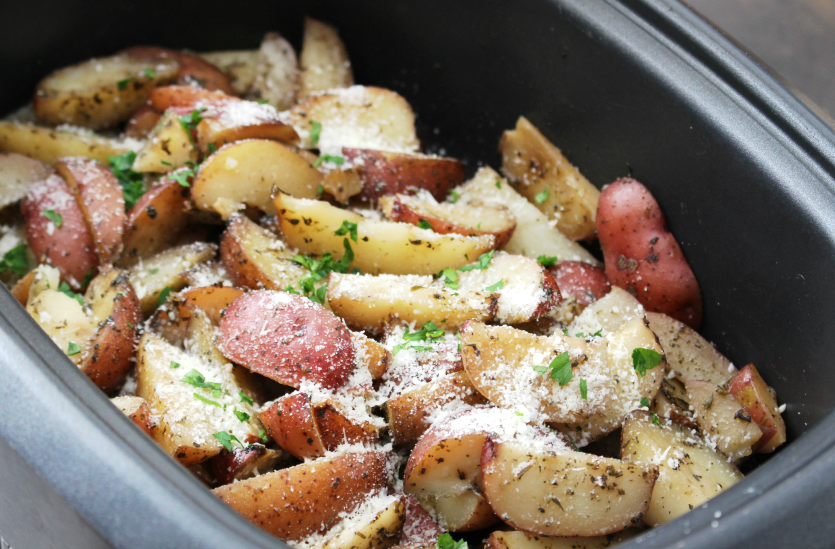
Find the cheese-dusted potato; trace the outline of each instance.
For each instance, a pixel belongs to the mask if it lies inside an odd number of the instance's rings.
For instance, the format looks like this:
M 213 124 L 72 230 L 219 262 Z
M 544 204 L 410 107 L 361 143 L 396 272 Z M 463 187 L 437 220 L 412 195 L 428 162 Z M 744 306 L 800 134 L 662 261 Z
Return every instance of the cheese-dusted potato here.
M 63 128 L 56 129 L 28 124 L 0 120 L 0 152 L 19 153 L 49 165 L 54 165 L 59 158 L 70 156 L 81 156 L 105 162 L 109 156 L 117 156 L 135 149 L 136 144 L 121 140 Z
M 42 162 L 17 153 L 0 153 L 0 208 L 4 208 L 22 199 L 26 194 L 31 185 L 48 177 L 55 171 Z

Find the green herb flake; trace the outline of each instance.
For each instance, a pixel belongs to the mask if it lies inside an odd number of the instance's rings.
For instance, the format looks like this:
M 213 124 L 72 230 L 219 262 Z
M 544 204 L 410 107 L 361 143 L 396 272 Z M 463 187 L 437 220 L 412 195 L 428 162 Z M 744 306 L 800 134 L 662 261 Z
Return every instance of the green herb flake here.
M 248 421 L 250 419 L 250 415 L 244 412 L 239 411 L 235 408 L 233 408 L 233 412 L 234 414 L 238 419 L 241 423 Z
M 197 148 L 192 133 L 203 119 L 201 114 L 206 109 L 202 107 L 194 110 L 187 115 L 178 117 L 179 122 L 186 133 L 191 144 L 195 149 Z
M 648 398 L 646 397 L 642 397 L 640 402 L 640 406 L 643 407 L 647 407 L 647 409 L 650 405 L 650 402 Z
M 329 162 L 333 163 L 337 165 L 343 165 L 345 161 L 344 157 L 340 156 L 325 154 L 321 154 L 313 164 L 313 167 L 318 167 L 324 162 Z
M 82 288 L 87 286 L 93 278 L 94 276 L 94 270 L 92 267 L 85 276 L 82 282 Z
M 42 214 L 43 216 L 54 224 L 55 228 L 60 228 L 63 223 L 63 218 L 61 214 L 51 209 L 45 210 Z
M 265 444 L 269 443 L 269 439 L 264 429 L 260 427 L 259 432 L 259 434 L 262 441 Z
M 132 331 L 134 329 L 134 325 L 132 323 L 128 322 L 127 325 Z
M 433 322 L 430 321 L 425 323 L 420 331 L 410 332 L 407 326 L 402 337 L 405 342 L 395 346 L 392 350 L 392 355 L 396 355 L 400 351 L 404 349 L 410 349 L 418 351 L 429 351 L 435 349 L 431 346 L 416 346 L 412 343 L 417 341 L 428 342 L 443 337 L 445 333 L 443 329 L 441 329 Z
M 324 188 L 322 184 L 319 184 L 316 191 L 316 197 L 317 199 L 321 197 L 324 192 Z
M 439 536 L 437 542 L 437 549 L 468 549 L 468 545 L 466 540 L 462 539 L 456 542 L 449 533 L 444 533 Z
M 541 375 L 543 375 L 550 371 L 549 377 L 559 383 L 560 387 L 567 385 L 573 377 L 573 374 L 569 357 L 568 352 L 563 352 L 555 357 L 548 366 L 533 366 L 534 370 Z
M 109 166 L 122 188 L 126 209 L 130 209 L 147 190 L 144 180 L 143 174 L 133 171 L 132 166 L 136 157 L 136 153 L 132 151 L 116 156 L 110 156 L 107 158 Z
M 426 220 L 424 219 L 420 219 L 417 225 L 420 229 L 431 230 L 432 228 L 431 224 Z
M 81 351 L 81 347 L 77 344 L 73 342 L 68 342 L 68 347 L 67 354 L 68 356 L 72 356 L 80 353 Z
M 117 82 L 117 86 L 118 90 L 123 91 L 128 89 L 130 83 L 136 79 L 131 77 Z
M 514 412 L 516 416 L 520 416 L 520 417 L 524 416 L 524 414 L 518 411 L 514 411 Z
M 65 281 L 62 281 L 59 286 L 58 291 L 77 301 L 82 307 L 86 304 L 85 303 L 81 295 L 72 291 L 69 286 Z
M 602 337 L 603 327 L 593 334 L 591 334 L 591 337 Z
M 661 421 L 657 413 L 653 413 L 652 419 L 652 423 L 653 423 L 660 426 L 662 425 Z
M 143 70 L 144 75 L 148 78 L 152 79 L 156 78 L 156 73 L 153 69 L 149 68 L 147 68 Z
M 502 189 L 502 184 L 501 180 L 497 180 L 495 183 L 496 188 Z
M 537 204 L 541 204 L 548 200 L 550 193 L 548 189 L 546 188 L 541 191 L 534 196 L 534 200 L 535 200 Z
M 494 292 L 499 290 L 503 288 L 504 286 L 504 279 L 500 280 L 496 283 L 485 288 L 484 291 L 490 292 Z
M 210 155 L 215 153 L 217 150 L 217 146 L 213 143 L 209 143 L 207 146 L 208 152 Z
M 4 272 L 8 270 L 17 275 L 25 275 L 29 270 L 29 266 L 27 256 L 27 247 L 25 244 L 21 244 L 6 252 L 0 262 L 0 273 Z
M 459 192 L 454 189 L 450 191 L 450 195 L 449 196 L 448 201 L 453 204 L 458 202 L 460 200 L 461 196 Z
M 160 293 L 158 299 L 158 307 L 161 306 L 167 301 L 170 294 L 172 290 L 169 286 L 167 286 L 163 288 L 163 289 Z
M 159 271 L 159 269 L 157 268 L 153 269 L 150 272 L 151 275 L 156 275 Z
M 542 266 L 547 268 L 555 265 L 558 261 L 558 257 L 552 256 L 541 255 L 537 257 L 537 262 Z
M 320 260 L 310 256 L 304 256 L 297 254 L 292 260 L 308 269 L 310 273 L 298 282 L 302 292 L 295 292 L 289 285 L 286 291 L 307 297 L 313 301 L 324 305 L 327 284 L 317 288 L 316 284 L 325 278 L 332 272 L 347 274 L 350 270 L 350 265 L 355 257 L 348 238 L 343 238 L 343 244 L 345 252 L 340 260 L 336 261 L 331 254 L 325 254 Z
M 495 251 L 496 250 L 492 250 L 484 254 L 480 255 L 478 259 L 475 263 L 461 267 L 457 270 L 464 272 L 474 270 L 486 270 L 488 267 L 494 255 Z
M 588 393 L 587 382 L 585 379 L 581 379 L 579 385 L 580 389 L 581 397 L 584 400 L 588 400 Z
M 221 431 L 211 435 L 215 438 L 223 445 L 226 450 L 232 452 L 233 444 L 237 443 L 242 448 L 245 446 L 233 435 L 225 431 Z
M 453 269 L 447 268 L 440 273 L 440 277 L 443 277 L 445 286 L 446 286 L 454 290 L 460 289 L 459 277 L 458 272 Z
M 178 362 L 174 361 L 170 361 L 169 369 L 176 369 L 180 367 L 180 365 Z
M 343 220 L 341 227 L 334 233 L 337 236 L 342 236 L 349 235 L 350 237 L 355 243 L 358 242 L 358 227 L 357 223 Z
M 241 391 L 239 391 L 238 394 L 241 403 L 248 403 L 248 404 L 253 406 L 254 402 L 252 398 Z
M 309 121 L 310 129 L 310 134 L 309 132 L 311 146 L 315 147 L 318 145 L 321 133 L 322 128 L 322 124 L 316 121 Z
M 223 407 L 221 404 L 215 401 L 209 399 L 197 393 L 193 393 L 193 396 L 197 399 L 205 403 L 221 408 Z
M 654 350 L 641 348 L 634 348 L 632 354 L 633 367 L 637 371 L 642 378 L 646 375 L 646 371 L 653 368 L 662 362 L 662 358 L 660 354 Z

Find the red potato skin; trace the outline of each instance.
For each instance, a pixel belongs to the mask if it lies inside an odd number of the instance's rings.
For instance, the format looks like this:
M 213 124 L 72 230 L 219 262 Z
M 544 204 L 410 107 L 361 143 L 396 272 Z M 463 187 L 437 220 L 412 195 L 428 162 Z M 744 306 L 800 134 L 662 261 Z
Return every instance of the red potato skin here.
M 515 230 L 515 225 L 508 230 L 499 232 L 483 231 L 475 228 L 458 225 L 452 222 L 441 219 L 437 217 L 422 215 L 409 207 L 401 201 L 399 197 L 395 197 L 391 210 L 390 219 L 394 221 L 413 224 L 417 226 L 422 219 L 430 225 L 431 230 L 439 234 L 447 234 L 452 233 L 470 236 L 492 235 L 496 238 L 495 243 L 496 249 L 501 249 L 511 238 Z
M 416 497 L 405 495 L 405 515 L 400 542 L 400 545 L 408 545 L 420 543 L 431 543 L 434 545 L 438 538 L 444 531 L 420 504 Z
M 149 105 L 145 105 L 135 112 L 128 120 L 125 127 L 125 135 L 130 138 L 143 139 L 147 137 L 153 130 L 159 122 L 161 117 L 159 112 Z
M 198 103 L 203 103 L 216 100 L 225 100 L 240 101 L 240 99 L 226 94 L 221 91 L 212 91 L 205 89 L 192 86 L 182 85 L 173 85 L 155 88 L 150 92 L 149 99 L 149 104 L 156 112 L 161 113 L 169 108 L 174 107 L 195 108 Z
M 546 314 L 557 307 L 562 298 L 561 290 L 553 274 L 547 269 L 542 266 L 542 273 L 543 279 L 541 284 L 547 297 L 536 309 L 531 320 L 535 320 Z
M 280 398 L 268 408 L 259 413 L 259 417 L 268 435 L 283 449 L 298 459 L 303 459 L 319 457 L 324 456 L 325 450 L 322 438 L 315 420 L 310 400 L 307 394 L 297 392 Z
M 92 234 L 87 224 L 81 209 L 63 178 L 56 174 L 42 181 L 34 183 L 21 203 L 21 210 L 25 223 L 27 239 L 32 250 L 39 262 L 50 264 L 59 270 L 62 278 L 76 291 L 82 289 L 82 284 L 88 273 L 97 273 L 99 261 Z M 50 234 L 49 227 L 52 222 L 43 215 L 46 210 L 52 210 L 62 216 L 62 224 Z
M 597 230 L 603 252 L 606 274 L 611 283 L 631 292 L 648 311 L 664 313 L 698 330 L 703 312 L 700 287 L 679 245 L 667 228 L 665 219 L 657 202 L 646 187 L 634 179 L 623 178 L 614 182 L 601 193 L 597 214 Z
M 336 389 L 344 385 L 353 371 L 356 353 L 349 330 L 341 320 L 328 310 L 304 297 L 284 292 L 264 290 L 244 294 L 229 306 L 220 324 L 217 348 L 229 359 L 251 370 L 281 383 L 297 387 L 304 380 L 310 380 L 328 389 Z
M 368 445 L 376 443 L 379 438 L 377 431 L 367 430 L 361 425 L 357 425 L 347 418 L 335 407 L 328 403 L 314 405 L 313 414 L 321 435 L 325 450 L 334 451 L 340 445 L 345 443 L 349 444 L 360 443 Z
M 603 268 L 577 261 L 561 261 L 549 269 L 553 275 L 561 293 L 565 296 L 571 295 L 575 297 L 579 305 L 584 308 L 607 294 L 611 288 L 609 281 Z
M 772 452 L 785 441 L 785 425 L 778 426 L 777 420 L 769 410 L 758 390 L 756 385 L 767 386 L 754 365 L 750 364 L 739 371 L 730 379 L 728 390 L 745 409 L 760 428 L 763 434 L 754 447 L 754 452 L 767 453 Z
M 229 95 L 236 95 L 228 76 L 214 65 L 196 55 L 187 52 L 151 46 L 137 46 L 126 49 L 122 53 L 132 56 L 159 60 L 164 59 L 175 59 L 179 65 L 179 69 L 177 77 L 177 84 L 196 86 L 208 90 L 219 90 Z
M 363 149 L 343 148 L 343 156 L 352 163 L 361 158 L 362 164 L 356 168 L 364 187 L 358 197 L 363 202 L 376 203 L 378 198 L 385 195 L 410 192 L 415 189 L 423 188 L 428 191 L 438 200 L 444 200 L 450 189 L 464 182 L 466 176 L 463 165 L 459 160 L 441 158 L 429 158 L 416 155 Z
M 147 435 L 151 437 L 151 430 L 154 424 L 149 406 L 146 402 L 142 402 L 135 412 L 131 413 L 128 417 L 135 425 Z
M 99 262 L 103 265 L 111 264 L 121 252 L 126 219 L 125 206 L 122 189 L 113 172 L 96 160 L 79 157 L 61 158 L 55 165 L 58 174 L 62 176 L 76 198 L 96 243 Z
M 174 180 L 166 176 L 147 192 L 141 196 L 127 214 L 126 219 L 122 263 L 129 264 L 138 259 L 152 256 L 171 246 L 178 238 L 183 228 L 188 224 L 189 216 L 187 206 L 190 195 L 189 188 L 184 187 Z
M 235 481 L 237 475 L 246 468 L 249 463 L 257 459 L 266 451 L 264 445 L 251 445 L 244 448 L 239 448 L 235 447 L 231 452 L 225 451 L 210 460 L 211 469 L 215 479 L 214 487 L 229 484 Z

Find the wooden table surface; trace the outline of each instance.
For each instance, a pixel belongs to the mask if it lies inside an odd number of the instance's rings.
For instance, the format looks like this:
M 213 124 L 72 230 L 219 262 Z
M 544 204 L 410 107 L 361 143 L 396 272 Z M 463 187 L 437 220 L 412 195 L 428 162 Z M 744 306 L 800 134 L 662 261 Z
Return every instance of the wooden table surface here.
M 804 100 L 803 94 L 831 117 L 835 119 L 835 0 L 683 0 L 687 4 L 748 49 L 773 70 L 794 86 Z

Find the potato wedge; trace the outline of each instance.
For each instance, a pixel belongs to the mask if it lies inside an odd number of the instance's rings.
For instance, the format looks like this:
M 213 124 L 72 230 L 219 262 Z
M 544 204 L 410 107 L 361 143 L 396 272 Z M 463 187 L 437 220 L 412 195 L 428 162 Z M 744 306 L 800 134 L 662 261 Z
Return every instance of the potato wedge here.
M 255 69 L 255 76 L 248 94 L 253 98 L 267 101 L 279 111 L 287 110 L 294 104 L 299 84 L 299 74 L 297 57 L 293 48 L 279 33 L 271 32 L 265 35 L 257 54 Z
M 159 112 L 147 104 L 133 113 L 125 124 L 124 135 L 125 137 L 139 140 L 143 140 L 147 138 L 158 124 L 161 118 Z
M 694 330 L 682 322 L 661 313 L 647 312 L 647 317 L 650 327 L 657 336 L 664 350 L 671 369 L 680 381 L 709 381 L 717 385 L 721 385 L 727 382 L 737 371 L 733 364 L 710 343 Z
M 687 381 L 685 386 L 690 404 L 694 411 L 694 417 L 704 437 L 716 444 L 716 448 L 735 462 L 738 462 L 752 453 L 754 447 L 764 434 L 752 417 L 727 390 L 708 381 Z
M 225 220 L 246 205 L 254 206 L 271 215 L 277 213 L 271 196 L 274 188 L 301 198 L 314 198 L 323 176 L 300 156 L 278 142 L 265 140 L 248 140 L 227 145 L 211 156 L 202 164 L 192 187 L 192 196 L 196 206 L 202 210 L 218 212 Z
M 568 328 L 570 334 L 582 333 L 586 335 L 598 334 L 605 335 L 615 332 L 621 325 L 634 318 L 643 318 L 645 314 L 644 308 L 640 304 L 630 293 L 614 286 L 608 294 L 583 310 L 581 314 L 574 319 Z
M 196 309 L 202 310 L 215 326 L 219 324 L 226 309 L 239 297 L 245 292 L 241 290 L 227 286 L 205 286 L 187 289 L 178 294 L 174 294 L 170 300 L 170 306 L 166 308 L 158 308 L 149 321 L 154 332 L 161 334 L 167 341 L 179 346 L 184 345 L 187 337 L 189 337 L 192 326 L 192 321 Z
M 168 295 L 185 287 L 185 281 L 181 276 L 182 272 L 198 264 L 210 261 L 215 255 L 217 248 L 214 244 L 199 242 L 197 243 L 170 248 L 137 264 L 131 269 L 130 276 L 131 283 L 135 289 L 141 304 L 143 313 L 147 316 L 160 306 L 160 297 L 164 291 Z
M 236 438 L 240 445 L 260 440 L 259 427 L 255 412 L 247 402 L 242 402 L 238 394 L 240 388 L 231 372 L 231 365 L 222 365 L 205 362 L 177 348 L 152 333 L 146 333 L 139 342 L 137 358 L 137 395 L 145 399 L 158 420 L 158 424 L 152 431 L 153 438 L 170 455 L 186 466 L 204 461 L 219 454 L 223 447 L 220 439 L 213 435 L 223 432 Z M 246 413 L 250 419 L 241 422 L 232 410 Z
M 150 46 L 134 46 L 123 51 L 122 53 L 133 57 L 156 60 L 160 62 L 173 62 L 177 64 L 176 84 L 203 88 L 207 90 L 219 90 L 227 94 L 232 95 L 234 91 L 225 73 L 211 63 L 199 56 L 186 51 Z
M 405 99 L 394 91 L 377 87 L 351 86 L 351 87 L 308 96 L 290 109 L 290 120 L 300 137 L 302 148 L 318 148 L 321 152 L 338 156 L 343 155 L 343 147 L 359 149 L 406 152 L 416 152 L 419 148 L 412 108 Z M 321 129 L 316 146 L 311 141 L 311 122 L 319 122 Z
M 564 299 L 573 297 L 577 305 L 577 315 L 588 306 L 610 292 L 611 286 L 603 269 L 597 266 L 577 261 L 560 261 L 550 268 Z
M 614 545 L 607 536 L 583 537 L 585 538 L 571 537 L 566 538 L 558 537 L 537 536 L 520 531 L 511 531 L 505 532 L 493 531 L 487 541 L 485 549 L 605 549 Z
M 426 224 L 435 232 L 441 234 L 453 233 L 469 236 L 492 234 L 496 239 L 496 245 L 499 249 L 511 238 L 516 225 L 516 219 L 504 208 L 458 203 L 454 204 L 444 203 L 438 204 L 430 193 L 421 193 L 415 196 L 399 194 L 379 198 L 381 210 L 388 219 L 420 226 L 422 222 Z
M 416 497 L 404 495 L 405 511 L 405 517 L 400 540 L 400 546 L 414 544 L 429 543 L 434 548 L 438 538 L 444 532 L 431 516 L 421 505 Z
M 360 194 L 363 189 L 363 183 L 356 169 L 350 169 L 346 170 L 336 169 L 326 173 L 322 182 L 322 191 L 331 195 L 338 202 L 342 204 L 347 204 L 350 198 Z
M 221 239 L 220 258 L 234 285 L 240 287 L 255 289 L 284 290 L 289 286 L 297 286 L 300 279 L 308 275 L 309 271 L 294 261 L 295 251 L 287 247 L 279 237 L 259 226 L 242 215 L 235 215 L 231 220 Z
M 517 442 L 495 442 L 491 440 L 485 444 L 481 460 L 484 495 L 498 516 L 505 522 L 518 529 L 537 534 L 555 536 L 598 536 L 616 532 L 639 520 L 648 507 L 659 472 L 656 464 L 630 463 L 610 458 L 603 458 L 569 450 L 547 452 L 534 450 Z
M 418 440 L 430 426 L 429 419 L 447 406 L 459 402 L 474 406 L 489 403 L 472 385 L 466 372 L 455 372 L 423 386 L 413 389 L 387 401 L 385 407 L 387 420 L 393 443 L 399 445 Z
M 343 221 L 357 224 L 357 242 L 350 242 L 355 255 L 351 266 L 369 274 L 435 274 L 446 268 L 458 268 L 474 260 L 495 247 L 495 237 L 489 236 L 468 237 L 450 234 L 442 235 L 407 224 L 383 221 L 369 220 L 358 214 L 337 208 L 325 202 L 295 198 L 282 193 L 275 196 L 275 206 L 279 213 L 281 230 L 287 243 L 305 253 L 321 255 L 329 253 L 336 259 L 343 257 L 345 236 L 334 234 L 342 228 Z
M 370 452 L 346 454 L 301 464 L 215 489 L 214 493 L 245 518 L 275 536 L 288 541 L 298 541 L 315 534 L 321 534 L 338 519 L 339 515 L 351 513 L 368 497 L 388 487 L 388 456 L 386 452 L 368 451 Z
M 284 123 L 274 107 L 254 102 L 231 99 L 216 100 L 205 103 L 201 115 L 202 119 L 197 126 L 197 143 L 204 154 L 211 152 L 212 148 L 219 148 L 228 143 L 249 139 L 270 139 L 292 144 L 298 140 L 298 136 L 292 126 Z
M 277 449 L 267 448 L 261 443 L 247 445 L 244 449 L 235 448 L 230 452 L 223 452 L 210 460 L 209 464 L 216 481 L 216 486 L 228 484 L 239 480 L 243 480 L 275 470 L 281 464 L 290 458 L 287 454 Z
M 552 222 L 529 201 L 517 192 L 497 173 L 489 167 L 481 167 L 471 180 L 455 190 L 453 197 L 458 197 L 457 201 L 467 204 L 506 207 L 518 223 L 511 238 L 504 246 L 505 251 L 534 258 L 541 256 L 556 257 L 560 260 L 572 260 L 597 265 L 601 264 L 591 253 L 556 229 Z
M 185 85 L 170 85 L 156 88 L 150 91 L 148 103 L 157 112 L 162 113 L 172 107 L 177 108 L 198 109 L 214 101 L 221 101 L 225 100 L 236 101 L 241 101 L 240 99 L 226 94 L 220 91 L 211 91 L 203 88 Z
M 391 399 L 452 373 L 464 370 L 459 349 L 460 342 L 453 327 L 446 330 L 439 328 L 433 321 L 422 326 L 415 325 L 416 330 L 411 330 L 411 326 L 403 321 L 389 324 L 382 340 L 384 347 L 392 351 L 392 359 L 382 383 L 377 389 L 378 395 Z M 440 324 L 445 327 L 445 323 Z
M 246 95 L 250 90 L 256 75 L 256 67 L 258 56 L 258 50 L 235 50 L 231 51 L 210 52 L 198 54 L 204 59 L 215 66 L 226 74 L 235 92 L 240 96 Z
M 496 524 L 500 520 L 484 497 L 472 490 L 456 496 L 444 497 L 427 496 L 418 498 L 421 503 L 430 513 L 444 530 L 448 532 L 466 532 L 484 529 Z
M 284 450 L 300 460 L 324 456 L 326 449 L 314 413 L 309 395 L 297 391 L 278 399 L 259 413 L 259 418 L 270 438 Z
M 0 153 L 0 209 L 15 203 L 24 198 L 28 190 L 34 183 L 46 179 L 54 173 L 53 169 L 39 161 L 20 154 L 12 153 Z
M 132 140 L 121 140 L 99 136 L 91 133 L 49 128 L 45 127 L 6 121 L 0 121 L 0 152 L 10 152 L 24 155 L 49 165 L 54 165 L 59 158 L 70 156 L 80 156 L 106 162 L 109 156 L 117 156 L 138 148 L 140 144 Z
M 341 153 L 354 166 L 353 170 L 357 173 L 364 187 L 358 198 L 365 202 L 376 203 L 382 196 L 400 193 L 412 193 L 422 189 L 429 192 L 436 200 L 443 199 L 451 189 L 465 180 L 464 165 L 458 160 L 414 153 L 394 152 L 344 147 Z
M 643 517 L 643 521 L 650 526 L 664 524 L 688 512 L 741 480 L 743 476 L 732 463 L 711 448 L 696 432 L 675 423 L 664 420 L 655 421 L 649 413 L 641 411 L 633 411 L 623 424 L 622 437 L 622 458 L 625 462 L 644 464 L 652 463 L 658 467 L 659 475 L 653 491 L 649 507 Z
M 114 56 L 94 59 L 55 71 L 42 80 L 37 87 L 33 103 L 36 115 L 40 121 L 52 125 L 67 124 L 95 129 L 108 128 L 126 120 L 147 101 L 149 90 L 162 83 L 174 80 L 179 69 L 178 64 L 173 60 L 155 60 L 145 56 L 122 53 Z
M 97 161 L 80 157 L 68 157 L 59 160 L 56 164 L 57 173 L 62 177 L 75 197 L 89 228 L 94 241 L 100 264 L 105 265 L 113 263 L 122 250 L 123 237 L 126 220 L 123 192 L 119 182 L 110 170 Z
M 144 399 L 140 397 L 130 396 L 115 397 L 110 399 L 112 403 L 138 427 L 149 436 L 155 423 L 153 420 L 150 409 Z
M 517 190 L 534 203 L 545 214 L 556 221 L 559 231 L 575 240 L 592 239 L 596 230 L 595 221 L 600 191 L 585 178 L 546 137 L 524 117 L 519 117 L 515 130 L 508 130 L 503 133 L 499 147 L 503 161 L 502 170 Z
M 350 515 L 338 523 L 324 536 L 325 540 L 324 545 L 317 545 L 325 549 L 386 549 L 394 545 L 401 532 L 405 515 L 404 504 L 400 495 L 380 495 L 368 499 Z
M 315 92 L 322 92 L 332 89 L 352 86 L 354 82 L 351 66 L 345 46 L 334 27 L 306 16 L 304 24 L 304 35 L 302 49 L 300 55 L 300 71 L 298 97 L 303 98 Z
M 118 264 L 128 267 L 143 259 L 147 259 L 163 251 L 176 242 L 182 231 L 188 223 L 187 201 L 190 194 L 189 189 L 165 175 L 139 199 L 127 213 L 123 241 L 123 254 Z
M 182 109 L 174 109 L 164 112 L 156 127 L 138 152 L 132 169 L 141 173 L 167 173 L 177 168 L 183 167 L 189 162 L 197 162 L 199 152 L 190 133 L 185 130 L 180 120 L 180 116 L 185 116 L 190 113 Z
M 64 179 L 57 175 L 53 175 L 32 185 L 21 203 L 21 210 L 24 218 L 27 240 L 32 251 L 39 262 L 53 264 L 61 273 L 61 277 L 75 290 L 82 289 L 86 280 L 96 273 L 99 263 L 94 240 L 80 207 Z
M 357 368 L 365 368 L 370 375 L 372 380 L 378 380 L 385 375 L 392 361 L 392 355 L 385 347 L 376 341 L 368 337 L 363 332 L 351 332 L 352 341 L 356 350 Z
M 325 448 L 329 451 L 334 451 L 342 444 L 361 444 L 367 446 L 371 446 L 379 440 L 381 427 L 369 421 L 362 421 L 355 418 L 340 402 L 338 398 L 331 398 L 313 404 L 313 413 L 320 431 Z
M 746 410 L 762 430 L 763 435 L 755 448 L 756 453 L 769 453 L 773 451 L 787 440 L 786 426 L 781 414 L 782 408 L 778 406 L 775 391 L 766 384 L 753 364 L 749 364 L 737 373 L 729 382 L 729 391 Z
M 356 275 L 331 273 L 327 293 L 328 304 L 334 312 L 344 319 L 353 329 L 366 330 L 380 335 L 388 323 L 395 319 L 419 325 L 432 321 L 437 323 L 445 319 L 443 325 L 450 329 L 457 328 L 470 319 L 486 321 L 493 319 L 498 295 L 487 292 L 465 292 L 458 295 L 453 289 L 432 287 L 432 277 L 411 275 Z

